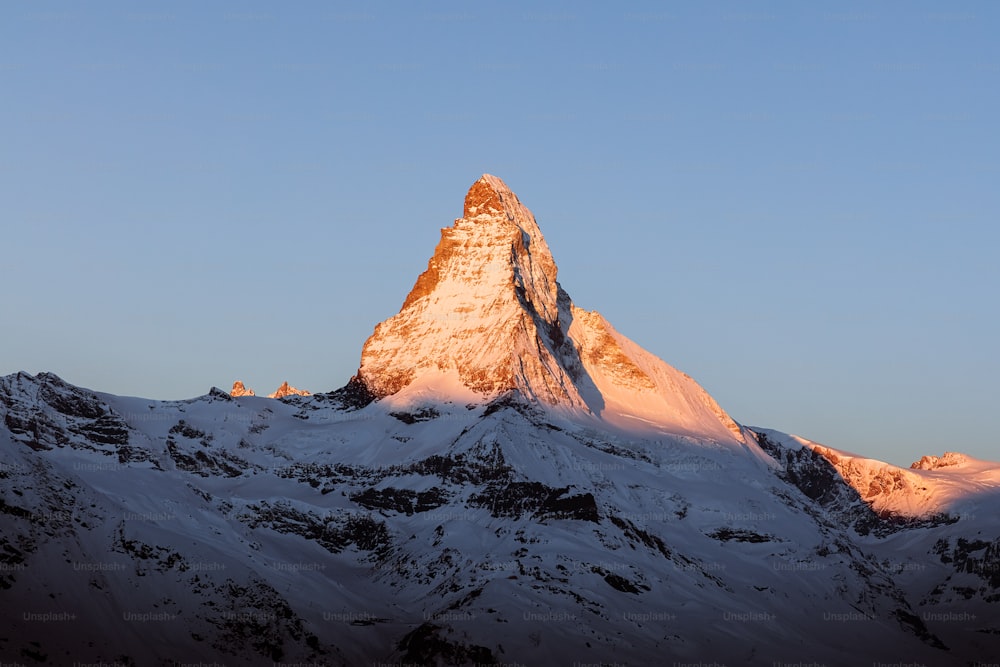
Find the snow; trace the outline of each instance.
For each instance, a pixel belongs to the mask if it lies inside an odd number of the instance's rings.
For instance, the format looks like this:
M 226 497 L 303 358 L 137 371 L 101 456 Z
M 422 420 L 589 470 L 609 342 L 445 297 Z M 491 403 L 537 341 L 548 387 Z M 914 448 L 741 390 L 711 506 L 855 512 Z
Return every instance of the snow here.
M 330 664 L 402 660 L 399 639 L 432 618 L 453 642 L 485 646 L 513 662 L 648 661 L 653 655 L 754 665 L 808 658 L 846 665 L 861 646 L 871 658 L 888 661 L 902 649 L 930 664 L 948 664 L 951 658 L 900 630 L 892 615 L 901 604 L 917 613 L 923 595 L 950 575 L 931 550 L 937 538 L 967 535 L 968 527 L 998 536 L 997 502 L 980 496 L 978 512 L 936 532 L 921 529 L 862 539 L 834 526 L 762 462 L 757 447 L 737 446 L 730 433 L 669 435 L 642 421 L 639 429 L 618 428 L 550 406 L 529 419 L 511 407 L 488 414 L 451 369 L 413 383 L 397 394 L 353 412 L 332 408 L 320 396 L 282 401 L 253 397 L 165 402 L 102 395 L 93 397 L 130 425 L 129 444 L 149 452 L 153 460 L 118 464 L 74 434 L 70 445 L 36 453 L 9 436 L 0 443 L 20 480 L 4 487 L 6 503 L 45 508 L 66 479 L 75 485 L 70 505 L 86 524 L 49 538 L 31 532 L 38 547 L 6 596 L 11 609 L 76 612 L 76 633 L 103 639 L 90 648 L 67 637 L 39 636 L 31 622 L 5 617 L 19 638 L 39 638 L 50 651 L 65 641 L 83 661 L 110 660 L 122 653 L 151 659 L 235 659 L 246 642 L 219 639 L 219 647 L 190 643 L 190 633 L 216 637 L 221 617 L 273 613 L 273 604 L 230 597 L 227 580 L 252 588 L 260 601 L 276 595 L 332 652 L 321 659 Z M 476 494 L 500 492 L 486 482 L 459 483 L 410 467 L 435 455 L 485 462 L 499 454 L 511 474 L 502 481 L 538 483 L 595 498 L 599 520 L 496 516 L 471 501 Z M 393 544 L 385 559 L 352 545 L 335 555 L 313 540 L 268 524 L 266 506 L 283 516 L 340 522 L 352 516 L 372 516 L 385 523 Z M 427 491 L 438 487 L 451 495 L 444 505 L 412 514 L 363 508 L 350 498 L 366 489 Z M 184 452 L 231 453 L 244 461 L 237 476 L 183 471 L 167 450 L 168 437 Z M 994 481 L 989 463 L 969 461 L 964 470 L 914 471 L 929 480 Z M 32 383 L 23 383 L 7 411 L 51 412 Z M 109 636 L 104 629 L 119 627 L 123 612 L 173 614 L 173 621 L 125 625 Z M 990 602 L 959 603 L 946 596 L 931 611 L 973 609 L 989 620 Z M 278 627 L 287 659 L 318 659 Z M 120 550 L 120 536 L 153 549 L 150 559 Z M 409 424 L 392 415 L 434 407 L 438 415 Z M 324 494 L 326 466 L 353 469 Z M 26 523 L 4 514 L 4 535 L 25 534 Z M 820 447 L 771 432 L 784 446 Z M 180 421 L 207 437 L 186 438 L 176 429 Z M 850 618 L 850 613 L 871 619 L 842 626 L 825 619 Z M 636 587 L 637 594 L 616 589 L 610 574 Z M 170 553 L 180 554 L 188 570 L 165 564 Z M 635 531 L 661 539 L 667 554 L 658 549 Z M 320 480 L 318 488 L 296 478 L 295 470 Z M 51 472 L 35 473 L 31 461 L 43 461 Z M 850 553 L 835 549 L 836 542 L 852 541 Z M 86 562 L 106 569 L 80 574 Z M 92 602 L 96 585 L 107 603 Z M 725 529 L 737 539 L 713 538 Z M 850 637 L 830 628 L 851 628 Z

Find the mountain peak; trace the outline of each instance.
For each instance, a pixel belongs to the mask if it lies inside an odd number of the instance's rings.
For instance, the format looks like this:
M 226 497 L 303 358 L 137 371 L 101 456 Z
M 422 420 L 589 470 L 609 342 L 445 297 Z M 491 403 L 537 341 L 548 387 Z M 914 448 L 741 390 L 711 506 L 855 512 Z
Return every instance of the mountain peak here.
M 444 230 L 426 270 L 419 276 L 398 314 L 379 324 L 364 345 L 356 380 L 378 399 L 398 394 L 413 384 L 422 391 L 430 386 L 475 394 L 486 400 L 509 390 L 546 405 L 631 426 L 668 426 L 671 432 L 714 434 L 742 439 L 740 429 L 693 380 L 649 354 L 613 329 L 599 314 L 578 309 L 557 281 L 557 266 L 534 217 L 502 180 L 486 173 L 470 187 L 465 199 L 464 215 Z
M 463 218 L 472 219 L 482 215 L 492 217 L 502 215 L 512 222 L 519 217 L 531 216 L 529 211 L 521 204 L 517 197 L 501 179 L 489 174 L 485 174 L 470 187 L 465 199 Z
M 251 389 L 247 388 L 242 381 L 236 380 L 233 384 L 232 388 L 229 393 L 232 397 L 249 396 L 255 396 L 255 392 Z
M 298 389 L 292 386 L 285 380 L 276 391 L 268 395 L 268 398 L 282 398 L 290 395 L 309 396 L 310 392 Z
M 528 386 L 524 373 L 554 376 L 544 383 L 550 387 L 528 392 L 552 404 L 569 398 L 562 387 L 572 384 L 556 359 L 550 357 L 562 338 L 550 339 L 551 333 L 560 331 L 560 290 L 556 280 L 556 266 L 532 214 L 500 179 L 486 174 L 472 185 L 465 199 L 465 215 L 441 231 L 441 239 L 424 272 L 418 278 L 398 314 L 378 325 L 364 347 L 358 376 L 377 397 L 394 394 L 426 373 L 458 373 L 460 385 L 485 396 Z M 542 369 L 534 362 L 539 355 L 548 358 Z M 563 294 L 566 306 L 570 300 Z

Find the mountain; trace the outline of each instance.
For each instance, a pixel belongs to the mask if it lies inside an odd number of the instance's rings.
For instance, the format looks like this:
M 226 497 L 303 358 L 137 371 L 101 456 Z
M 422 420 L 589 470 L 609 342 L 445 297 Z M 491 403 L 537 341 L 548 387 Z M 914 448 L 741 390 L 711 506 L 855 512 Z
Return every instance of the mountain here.
M 602 423 L 625 427 L 658 428 L 662 431 L 746 442 L 740 428 L 693 379 L 671 367 L 618 333 L 599 313 L 578 309 L 557 281 L 557 267 L 532 214 L 500 179 L 486 174 L 471 187 L 465 200 L 463 217 L 444 230 L 426 271 L 420 275 L 397 315 L 379 324 L 363 346 L 361 364 L 355 380 L 376 398 L 423 391 L 427 385 L 470 395 L 470 400 L 485 400 L 509 391 L 567 416 L 595 418 Z
M 276 391 L 268 395 L 268 398 L 282 398 L 293 395 L 304 396 L 309 396 L 310 392 L 298 389 L 289 385 L 286 380 Z
M 694 381 L 617 333 L 599 314 L 578 309 L 557 282 L 556 266 L 532 215 L 499 179 L 485 175 L 469 189 L 462 217 L 448 228 L 398 314 L 379 324 L 363 347 L 358 373 L 337 391 L 269 400 L 220 391 L 180 402 L 121 397 L 76 387 L 49 373 L 0 376 L 0 658 L 24 664 L 106 663 L 164 665 L 193 662 L 235 664 L 492 664 L 965 665 L 987 662 L 1000 653 L 1000 465 L 951 453 L 905 470 L 785 433 L 735 422 Z
M 236 380 L 233 384 L 232 388 L 229 393 L 232 397 L 249 396 L 254 396 L 255 394 L 253 389 L 246 388 L 242 381 Z

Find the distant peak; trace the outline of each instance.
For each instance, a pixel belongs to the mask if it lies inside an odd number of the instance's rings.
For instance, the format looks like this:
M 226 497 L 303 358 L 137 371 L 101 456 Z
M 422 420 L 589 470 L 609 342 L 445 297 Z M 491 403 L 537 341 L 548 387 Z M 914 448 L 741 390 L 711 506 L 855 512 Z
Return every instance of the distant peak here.
M 247 388 L 242 381 L 237 380 L 233 384 L 232 388 L 229 393 L 232 397 L 247 396 L 255 396 L 255 392 L 251 389 Z
M 290 395 L 309 396 L 310 392 L 303 390 L 301 390 L 289 385 L 289 384 L 286 380 L 276 391 L 268 395 L 268 398 L 282 398 Z
M 291 395 L 307 396 L 312 395 L 307 391 L 298 389 L 290 385 L 286 380 L 275 392 L 268 394 L 267 398 L 281 398 Z M 246 396 L 254 396 L 256 395 L 253 389 L 246 387 L 242 381 L 237 380 L 233 384 L 233 386 L 228 395 L 235 397 Z

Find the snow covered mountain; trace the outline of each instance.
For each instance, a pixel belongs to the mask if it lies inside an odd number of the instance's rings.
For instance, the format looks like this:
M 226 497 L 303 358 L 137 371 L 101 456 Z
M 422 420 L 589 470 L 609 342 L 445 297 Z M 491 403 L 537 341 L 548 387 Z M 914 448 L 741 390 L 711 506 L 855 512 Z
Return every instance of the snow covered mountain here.
M 667 432 L 745 441 L 738 425 L 691 379 L 623 337 L 599 314 L 578 309 L 557 282 L 557 267 L 534 218 L 500 179 L 486 174 L 471 187 L 465 199 L 464 216 L 442 232 L 440 243 L 397 315 L 378 325 L 363 347 L 361 365 L 355 380 L 376 398 L 397 395 L 413 385 L 446 387 L 448 391 L 464 391 L 477 401 L 510 391 L 567 416 L 596 418 L 602 423 L 647 430 L 651 426 Z
M 728 664 L 887 664 L 970 665 L 1000 656 L 1000 465 L 951 454 L 905 470 L 772 430 L 738 425 L 693 380 L 627 340 L 597 314 L 577 308 L 556 281 L 556 266 L 530 211 L 495 177 L 483 176 L 466 196 L 464 215 L 442 233 L 442 241 L 397 315 L 378 325 L 363 347 L 359 372 L 338 391 L 274 400 L 213 389 L 201 398 L 168 402 L 104 394 L 70 385 L 51 373 L 0 377 L 0 658 L 23 664 L 107 663 L 162 666 L 194 662 L 236 664 Z

